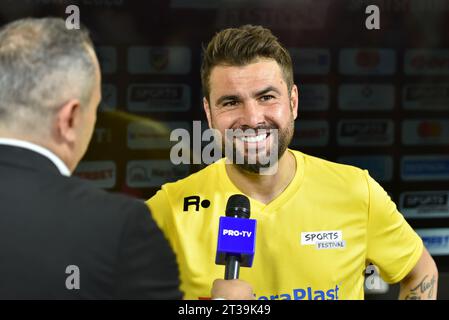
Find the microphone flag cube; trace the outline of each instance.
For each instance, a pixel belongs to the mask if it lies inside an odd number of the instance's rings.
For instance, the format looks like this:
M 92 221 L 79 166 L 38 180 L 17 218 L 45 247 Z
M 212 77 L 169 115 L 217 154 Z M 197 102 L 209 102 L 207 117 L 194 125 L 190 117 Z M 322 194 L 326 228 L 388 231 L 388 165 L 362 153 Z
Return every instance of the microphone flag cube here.
M 221 265 L 225 265 L 225 261 L 226 255 L 233 255 L 240 256 L 240 265 L 243 267 L 251 267 L 253 262 L 255 251 L 256 229 L 257 221 L 253 219 L 230 217 L 221 216 L 219 222 L 219 229 L 216 260 L 215 263 Z

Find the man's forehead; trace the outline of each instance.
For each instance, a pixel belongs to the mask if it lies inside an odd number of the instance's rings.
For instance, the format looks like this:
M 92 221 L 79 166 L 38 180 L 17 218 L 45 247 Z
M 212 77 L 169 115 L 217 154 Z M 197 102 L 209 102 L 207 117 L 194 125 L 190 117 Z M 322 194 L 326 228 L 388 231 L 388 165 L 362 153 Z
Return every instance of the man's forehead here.
M 249 87 L 255 91 L 263 89 L 268 86 L 271 86 L 281 88 L 285 83 L 280 66 L 278 64 L 275 60 L 269 59 L 264 59 L 242 66 L 237 66 L 223 65 L 215 66 L 212 70 L 210 80 L 211 95 L 215 90 L 219 94 L 223 91 L 230 91 L 242 89 Z
M 250 76 L 254 77 L 279 75 L 281 73 L 281 69 L 279 65 L 275 60 L 271 59 L 257 59 L 250 63 L 244 65 L 240 65 L 220 64 L 212 68 L 210 78 L 225 77 L 231 78 L 240 77 L 246 77 Z

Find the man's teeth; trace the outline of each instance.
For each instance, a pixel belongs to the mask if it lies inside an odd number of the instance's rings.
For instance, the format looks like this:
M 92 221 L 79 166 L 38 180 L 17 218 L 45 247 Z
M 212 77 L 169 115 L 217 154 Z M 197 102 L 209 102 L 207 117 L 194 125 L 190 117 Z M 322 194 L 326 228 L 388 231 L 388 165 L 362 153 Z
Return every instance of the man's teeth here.
M 247 142 L 252 143 L 259 142 L 265 140 L 267 137 L 267 133 L 255 136 L 248 136 L 240 137 L 240 138 L 243 142 Z

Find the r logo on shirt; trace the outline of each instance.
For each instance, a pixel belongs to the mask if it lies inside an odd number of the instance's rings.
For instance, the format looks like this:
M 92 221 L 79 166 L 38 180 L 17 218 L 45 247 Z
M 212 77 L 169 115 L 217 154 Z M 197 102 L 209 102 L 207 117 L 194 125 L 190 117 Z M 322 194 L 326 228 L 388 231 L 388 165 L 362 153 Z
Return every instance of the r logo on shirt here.
M 183 209 L 184 212 L 188 212 L 190 206 L 194 206 L 195 207 L 195 211 L 198 212 L 200 208 L 200 206 L 203 208 L 208 208 L 210 205 L 211 204 L 209 200 L 205 199 L 201 201 L 201 198 L 198 196 L 190 196 L 184 198 Z

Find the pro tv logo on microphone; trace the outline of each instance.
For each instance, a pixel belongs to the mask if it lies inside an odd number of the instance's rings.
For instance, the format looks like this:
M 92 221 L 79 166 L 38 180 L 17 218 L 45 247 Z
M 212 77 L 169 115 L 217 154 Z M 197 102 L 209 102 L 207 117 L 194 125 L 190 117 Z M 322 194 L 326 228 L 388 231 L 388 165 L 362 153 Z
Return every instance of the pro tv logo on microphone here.
M 243 231 L 227 229 L 223 229 L 223 236 L 227 236 L 225 235 L 231 236 L 242 237 L 246 237 L 250 238 L 252 236 L 253 232 L 251 231 Z

